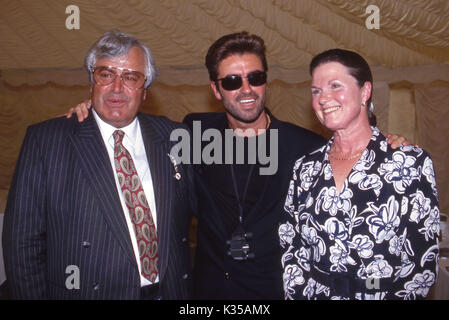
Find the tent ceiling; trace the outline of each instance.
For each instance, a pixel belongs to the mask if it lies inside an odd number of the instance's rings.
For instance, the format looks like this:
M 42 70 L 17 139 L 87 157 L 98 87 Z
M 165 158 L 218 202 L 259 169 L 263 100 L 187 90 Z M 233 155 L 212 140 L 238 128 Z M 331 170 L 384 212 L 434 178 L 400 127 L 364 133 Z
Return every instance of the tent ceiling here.
M 388 68 L 441 64 L 449 65 L 449 0 L 380 0 L 374 1 L 324 0 L 190 0 L 132 0 L 126 1 L 92 0 L 23 0 L 7 1 L 3 0 L 0 12 L 0 32 L 2 43 L 0 50 L 0 69 L 40 69 L 55 68 L 76 69 L 82 67 L 84 54 L 92 43 L 105 31 L 115 28 L 135 35 L 151 48 L 158 67 L 184 70 L 199 68 L 204 69 L 204 57 L 209 45 L 221 35 L 244 30 L 258 34 L 266 41 L 269 65 L 275 67 L 306 70 L 312 56 L 326 49 L 334 47 L 349 48 L 363 54 L 372 65 Z M 80 10 L 80 30 L 68 30 L 64 24 L 68 16 L 65 12 L 67 5 L 77 5 Z M 364 23 L 369 15 L 364 11 L 369 4 L 376 4 L 380 10 L 380 29 L 368 30 Z

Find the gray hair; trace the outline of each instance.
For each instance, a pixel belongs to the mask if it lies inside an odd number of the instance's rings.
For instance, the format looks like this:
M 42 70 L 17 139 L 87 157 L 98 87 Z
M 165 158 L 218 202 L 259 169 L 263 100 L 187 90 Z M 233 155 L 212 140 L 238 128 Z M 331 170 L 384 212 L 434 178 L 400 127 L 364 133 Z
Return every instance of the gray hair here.
M 157 72 L 153 57 L 148 47 L 131 35 L 116 30 L 112 30 L 105 33 L 87 52 L 85 56 L 84 65 L 89 74 L 89 79 L 90 83 L 93 83 L 93 71 L 96 65 L 97 59 L 106 58 L 115 58 L 127 54 L 134 46 L 139 48 L 144 52 L 146 63 L 146 68 L 145 72 L 146 80 L 144 87 L 147 88 L 156 80 Z

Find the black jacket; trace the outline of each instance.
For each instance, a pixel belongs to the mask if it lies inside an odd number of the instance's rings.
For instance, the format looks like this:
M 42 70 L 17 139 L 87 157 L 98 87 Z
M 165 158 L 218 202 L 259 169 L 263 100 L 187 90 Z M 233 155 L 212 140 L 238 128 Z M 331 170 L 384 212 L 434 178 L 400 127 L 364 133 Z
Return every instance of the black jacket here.
M 283 207 L 288 188 L 289 181 L 292 175 L 294 162 L 299 158 L 323 145 L 326 141 L 317 134 L 289 123 L 278 120 L 272 114 L 270 129 L 278 129 L 278 168 L 277 173 L 266 177 L 259 199 L 248 213 L 244 220 L 244 228 L 246 232 L 252 232 L 253 236 L 249 243 L 251 248 L 255 255 L 254 259 L 239 261 L 234 260 L 227 254 L 228 248 L 226 241 L 230 239 L 232 233 L 224 228 L 223 215 L 228 214 L 223 206 L 219 205 L 223 195 L 209 166 L 219 166 L 224 170 L 229 170 L 229 164 L 195 165 L 195 178 L 198 197 L 198 241 L 194 266 L 194 296 L 199 299 L 283 299 L 281 261 L 280 248 L 277 230 L 280 218 L 284 213 Z M 201 131 L 211 128 L 222 129 L 227 128 L 227 121 L 225 113 L 198 113 L 187 115 L 183 122 L 193 131 L 193 121 L 201 120 Z
M 140 276 L 109 158 L 98 127 L 92 114 L 83 122 L 79 124 L 75 117 L 54 119 L 29 127 L 25 138 L 9 193 L 4 220 L 3 241 L 6 275 L 12 299 L 140 299 Z M 194 194 L 191 168 L 178 165 L 182 179 L 174 179 L 175 169 L 168 155 L 174 143 L 169 141 L 170 132 L 184 126 L 162 117 L 140 114 L 138 118 L 140 125 L 153 181 L 157 212 L 160 295 L 164 299 L 181 299 L 190 298 L 190 252 L 187 239 L 189 227 L 190 199 Z M 68 266 L 76 266 L 79 271 L 79 289 L 67 288 L 66 281 L 74 271 Z

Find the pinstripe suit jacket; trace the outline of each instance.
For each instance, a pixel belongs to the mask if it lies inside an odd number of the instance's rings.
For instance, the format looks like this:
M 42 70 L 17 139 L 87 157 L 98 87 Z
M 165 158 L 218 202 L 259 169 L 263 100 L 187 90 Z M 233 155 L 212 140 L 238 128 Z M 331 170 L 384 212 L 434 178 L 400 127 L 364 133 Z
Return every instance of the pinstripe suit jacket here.
M 4 220 L 3 241 L 6 274 L 11 296 L 16 299 L 138 299 L 140 295 L 140 281 L 138 269 L 106 148 L 95 120 L 92 114 L 81 124 L 75 119 L 58 118 L 30 126 L 27 131 L 10 189 Z M 164 118 L 140 113 L 138 116 L 154 185 L 158 224 L 160 295 L 165 299 L 182 299 L 190 297 L 190 255 L 188 243 L 189 222 L 194 193 L 191 189 L 191 167 L 178 165 L 181 180 L 174 179 L 175 169 L 168 156 L 172 144 L 169 140 L 171 130 L 184 126 Z M 68 289 L 66 283 L 72 288 L 76 283 L 76 270 L 68 266 L 76 266 L 79 271 L 79 289 Z

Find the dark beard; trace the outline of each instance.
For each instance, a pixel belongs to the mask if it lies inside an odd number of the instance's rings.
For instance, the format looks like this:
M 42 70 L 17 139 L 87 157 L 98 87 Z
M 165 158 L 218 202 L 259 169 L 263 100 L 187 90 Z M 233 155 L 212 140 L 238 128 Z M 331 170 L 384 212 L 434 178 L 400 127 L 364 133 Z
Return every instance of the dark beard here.
M 229 114 L 235 119 L 241 122 L 249 124 L 256 121 L 260 116 L 263 111 L 264 111 L 265 99 L 263 99 L 261 105 L 254 116 L 248 119 L 249 118 L 244 118 L 240 115 L 238 110 L 234 110 L 234 109 L 231 103 L 231 107 L 225 103 L 224 104 L 225 109 L 228 114 Z

